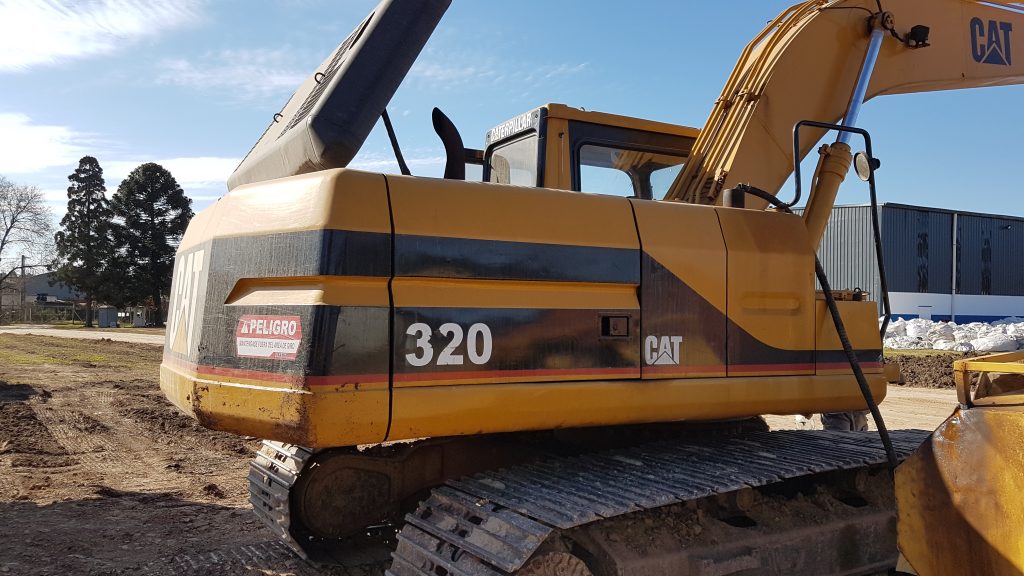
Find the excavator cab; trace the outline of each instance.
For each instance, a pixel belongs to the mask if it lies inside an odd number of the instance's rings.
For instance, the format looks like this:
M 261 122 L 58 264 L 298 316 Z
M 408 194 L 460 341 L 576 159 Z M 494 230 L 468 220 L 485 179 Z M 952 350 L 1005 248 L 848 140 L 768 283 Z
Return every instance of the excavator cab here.
M 485 141 L 483 180 L 488 182 L 604 194 L 641 199 L 661 199 L 684 166 L 690 150 L 699 133 L 697 129 L 648 120 L 585 110 L 551 102 L 504 122 L 487 132 Z

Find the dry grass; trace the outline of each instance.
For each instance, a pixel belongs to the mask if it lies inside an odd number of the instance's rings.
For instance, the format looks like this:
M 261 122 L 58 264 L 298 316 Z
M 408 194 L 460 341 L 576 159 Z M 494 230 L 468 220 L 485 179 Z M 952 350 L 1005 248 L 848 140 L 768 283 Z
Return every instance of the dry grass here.
M 56 338 L 26 334 L 0 334 L 0 365 L 19 366 L 37 366 L 52 365 L 63 366 L 86 365 L 113 369 L 119 371 L 150 371 L 160 362 L 161 350 L 156 347 L 103 340 L 99 341 L 67 338 Z
M 134 327 L 106 328 L 86 328 L 81 324 L 71 324 L 63 323 L 61 324 L 55 324 L 47 326 L 49 328 L 64 330 L 80 330 L 86 332 L 97 332 L 147 334 L 158 335 L 163 336 L 165 328 L 145 327 L 140 328 Z

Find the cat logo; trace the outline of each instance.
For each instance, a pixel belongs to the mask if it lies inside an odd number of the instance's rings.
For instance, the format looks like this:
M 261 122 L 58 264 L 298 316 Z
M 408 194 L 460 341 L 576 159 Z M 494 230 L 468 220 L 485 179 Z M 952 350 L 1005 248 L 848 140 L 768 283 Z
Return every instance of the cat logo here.
M 190 355 L 196 333 L 197 305 L 202 299 L 199 293 L 201 279 L 204 268 L 205 250 L 200 250 L 178 257 L 173 277 L 171 298 L 169 306 L 166 345 L 171 351 Z
M 682 336 L 660 336 L 651 335 L 646 337 L 644 345 L 645 359 L 647 365 L 680 365 L 680 348 Z
M 1013 29 L 1011 23 L 992 20 L 986 22 L 976 17 L 970 21 L 970 30 L 973 60 L 980 63 L 1008 66 L 1012 64 L 1011 43 L 1011 33 Z

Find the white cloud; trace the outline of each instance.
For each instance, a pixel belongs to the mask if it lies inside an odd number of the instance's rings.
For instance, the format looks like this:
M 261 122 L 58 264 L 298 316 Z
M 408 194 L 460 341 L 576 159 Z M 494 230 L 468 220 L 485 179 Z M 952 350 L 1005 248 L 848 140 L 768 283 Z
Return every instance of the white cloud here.
M 78 160 L 85 155 L 92 155 L 98 158 L 103 169 L 108 198 L 112 195 L 124 177 L 139 165 L 148 162 L 155 162 L 168 169 L 194 203 L 192 208 L 198 211 L 225 193 L 227 179 L 241 159 L 211 156 L 205 157 L 148 158 L 134 154 L 125 159 L 125 155 L 116 152 L 126 147 L 102 140 L 97 136 L 78 132 L 67 126 L 34 124 L 29 116 L 17 113 L 0 113 L 0 174 L 18 182 L 37 185 L 42 189 L 46 203 L 59 216 L 63 215 L 67 200 L 66 191 L 67 177 L 78 165 Z
M 109 149 L 118 147 L 105 145 L 93 135 L 78 132 L 68 126 L 35 124 L 29 116 L 18 113 L 0 113 L 0 175 L 24 179 L 24 175 L 32 175 L 31 180 L 44 181 L 47 201 L 52 203 L 66 200 L 65 192 L 51 187 L 57 182 L 61 182 L 76 168 L 81 157 L 87 155 L 97 156 L 104 171 L 104 176 L 109 190 L 114 190 L 122 179 L 132 170 L 143 163 L 153 161 L 168 169 L 185 190 L 196 189 L 225 190 L 227 179 L 241 159 L 220 157 L 184 157 L 157 159 L 138 157 L 134 159 L 116 159 L 118 155 Z
M 564 76 L 572 75 L 581 72 L 588 66 L 586 62 L 574 65 L 566 64 L 562 64 L 554 66 L 546 66 L 541 68 L 539 72 L 543 73 L 544 77 L 549 79 Z
M 43 188 L 42 191 L 45 203 L 51 210 L 54 217 L 54 222 L 59 222 L 65 213 L 68 199 L 66 189 L 51 189 Z M 107 197 L 111 196 L 108 189 Z
M 577 74 L 585 70 L 588 63 L 570 64 L 566 63 L 556 64 L 539 64 L 527 62 L 521 62 L 517 64 L 504 62 L 500 63 L 491 57 L 475 64 L 448 60 L 443 62 L 430 60 L 429 54 L 425 59 L 418 60 L 410 71 L 409 77 L 424 81 L 433 86 L 448 88 L 456 87 L 472 83 L 490 82 L 496 84 L 518 85 L 553 80 Z
M 188 193 L 190 189 L 220 189 L 226 191 L 226 180 L 241 161 L 237 158 L 211 157 L 180 157 L 176 158 L 151 160 L 118 160 L 102 163 L 109 188 L 113 188 L 134 169 L 145 162 L 155 162 L 168 170 L 183 189 Z
M 90 145 L 96 142 L 90 135 L 76 132 L 67 126 L 33 124 L 29 116 L 18 113 L 0 113 L 0 160 L 0 174 L 28 174 L 37 173 L 52 167 L 65 166 L 77 166 L 78 159 L 89 153 Z
M 433 83 L 449 85 L 456 84 L 460 85 L 473 81 L 488 79 L 498 75 L 487 66 L 460 66 L 447 63 L 431 62 L 417 62 L 410 71 L 410 76 L 414 78 L 421 78 Z
M 68 199 L 66 189 L 41 189 L 45 202 L 51 205 L 64 207 Z
M 197 21 L 202 0 L 98 0 L 75 2 L 56 0 L 0 0 L 0 72 L 21 71 L 37 65 L 50 65 L 68 60 L 107 54 L 127 46 L 137 39 L 156 36 L 165 31 Z
M 353 169 L 385 173 L 400 174 L 400 169 L 393 155 L 378 153 L 359 153 L 348 166 Z M 405 157 L 406 163 L 414 175 L 435 176 L 442 174 L 447 159 L 443 156 L 424 156 L 420 157 Z
M 165 59 L 159 63 L 160 73 L 157 80 L 162 83 L 182 86 L 198 90 L 213 90 L 230 91 L 236 96 L 243 99 L 258 99 L 275 96 L 285 96 L 295 91 L 311 72 L 302 69 L 296 64 L 297 56 L 287 49 L 239 49 L 207 54 L 195 60 L 189 60 L 181 58 Z

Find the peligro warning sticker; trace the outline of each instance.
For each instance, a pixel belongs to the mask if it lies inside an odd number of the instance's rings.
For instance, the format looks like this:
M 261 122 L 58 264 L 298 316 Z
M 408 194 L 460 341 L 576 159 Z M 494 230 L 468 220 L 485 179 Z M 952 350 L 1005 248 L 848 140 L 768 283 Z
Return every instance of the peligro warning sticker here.
M 300 316 L 245 315 L 240 318 L 235 334 L 238 357 L 295 360 L 302 337 Z

